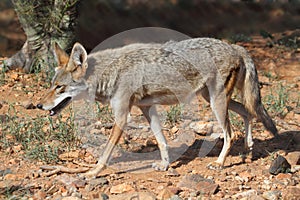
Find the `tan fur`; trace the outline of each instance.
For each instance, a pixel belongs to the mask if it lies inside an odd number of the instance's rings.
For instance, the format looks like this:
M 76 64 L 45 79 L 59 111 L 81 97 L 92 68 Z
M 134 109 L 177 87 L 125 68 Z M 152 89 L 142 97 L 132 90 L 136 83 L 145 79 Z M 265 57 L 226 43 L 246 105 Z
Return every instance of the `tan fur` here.
M 232 134 L 228 114 L 228 108 L 242 116 L 244 120 L 246 133 L 245 142 L 246 149 L 252 150 L 253 144 L 251 129 L 251 119 L 256 115 L 262 121 L 266 128 L 276 135 L 277 130 L 273 122 L 261 103 L 258 79 L 255 67 L 251 58 L 245 49 L 236 45 L 231 45 L 215 39 L 207 38 L 197 38 L 178 42 L 172 41 L 162 44 L 132 44 L 119 48 L 100 51 L 87 56 L 85 49 L 78 42 L 73 47 L 70 59 L 66 61 L 64 53 L 58 51 L 57 55 L 60 63 L 52 82 L 51 92 L 37 106 L 42 109 L 49 110 L 51 115 L 58 113 L 70 100 L 83 93 L 88 94 L 88 98 L 94 97 L 98 101 L 105 103 L 110 102 L 115 118 L 115 124 L 103 154 L 95 168 L 85 175 L 90 176 L 96 176 L 105 166 L 114 147 L 119 140 L 127 120 L 127 115 L 130 111 L 132 105 L 138 106 L 142 111 L 156 137 L 161 154 L 162 161 L 153 165 L 156 170 L 167 170 L 169 163 L 168 147 L 160 126 L 159 118 L 154 105 L 159 104 L 169 105 L 188 101 L 193 94 L 201 94 L 211 105 L 212 110 L 224 132 L 224 144 L 221 152 L 216 162 L 209 164 L 210 168 L 222 167 L 233 143 L 234 134 Z M 239 103 L 230 98 L 235 87 L 242 93 L 243 102 Z

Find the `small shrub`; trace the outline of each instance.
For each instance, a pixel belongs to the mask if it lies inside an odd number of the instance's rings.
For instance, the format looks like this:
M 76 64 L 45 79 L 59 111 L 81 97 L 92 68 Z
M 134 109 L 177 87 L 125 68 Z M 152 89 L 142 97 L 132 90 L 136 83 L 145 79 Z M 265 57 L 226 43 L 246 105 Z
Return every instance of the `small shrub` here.
M 288 108 L 289 98 L 289 94 L 286 88 L 281 84 L 275 88 L 275 92 L 271 87 L 271 92 L 263 98 L 264 103 L 267 105 L 268 105 L 267 108 L 271 113 L 275 113 L 275 115 L 281 116 L 281 117 L 286 115 L 288 111 L 287 106 Z
M 178 122 L 181 120 L 182 116 L 182 105 L 181 105 L 177 104 L 179 105 L 170 106 L 169 112 L 168 110 L 165 115 L 166 117 L 166 123 L 167 123 L 172 126 L 173 126 Z

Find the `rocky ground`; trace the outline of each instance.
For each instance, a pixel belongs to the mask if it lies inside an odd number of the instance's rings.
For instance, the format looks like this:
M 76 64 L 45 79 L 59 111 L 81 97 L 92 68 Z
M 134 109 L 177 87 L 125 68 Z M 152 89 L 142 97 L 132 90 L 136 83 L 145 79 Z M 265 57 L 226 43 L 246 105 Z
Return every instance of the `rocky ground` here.
M 83 172 L 88 169 L 84 164 L 94 164 L 111 129 L 112 117 L 109 108 L 97 104 L 94 108 L 97 112 L 92 121 L 82 120 L 81 115 L 76 112 L 82 104 L 73 105 L 56 118 L 48 118 L 48 113 L 36 109 L 36 104 L 49 86 L 44 74 L 25 74 L 20 71 L 0 72 L 0 162 L 0 199 L 154 199 L 300 199 L 300 174 L 299 170 L 300 158 L 300 65 L 299 32 L 295 31 L 269 36 L 264 34 L 250 38 L 239 38 L 239 44 L 247 48 L 253 57 L 259 72 L 263 101 L 279 130 L 279 138 L 273 138 L 258 121 L 254 120 L 253 131 L 254 143 L 253 160 L 244 159 L 243 125 L 240 118 L 233 114 L 231 116 L 233 127 L 238 136 L 222 170 L 210 170 L 205 167 L 217 158 L 222 146 L 222 136 L 208 104 L 195 98 L 187 107 L 163 107 L 159 108 L 163 121 L 163 130 L 170 144 L 171 157 L 173 161 L 168 171 L 160 172 L 151 170 L 149 165 L 159 159 L 156 142 L 145 120 L 137 109 L 133 109 L 128 127 L 107 169 L 101 172 L 96 179 L 86 180 L 79 177 L 76 171 Z M 279 169 L 271 174 L 269 170 L 272 163 L 283 157 L 288 162 L 281 164 Z M 78 129 L 74 120 L 81 124 Z

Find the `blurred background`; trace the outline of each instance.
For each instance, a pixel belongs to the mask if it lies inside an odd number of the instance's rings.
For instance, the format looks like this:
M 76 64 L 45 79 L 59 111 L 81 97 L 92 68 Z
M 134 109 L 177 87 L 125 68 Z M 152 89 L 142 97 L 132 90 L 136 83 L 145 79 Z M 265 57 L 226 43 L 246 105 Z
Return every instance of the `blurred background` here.
M 78 5 L 78 10 L 77 25 L 75 30 L 76 40 L 80 42 L 89 50 L 93 49 L 99 43 L 111 36 L 120 32 L 133 28 L 154 26 L 168 28 L 179 31 L 192 37 L 210 37 L 234 39 L 245 38 L 251 35 L 282 32 L 289 30 L 300 29 L 300 1 L 296 0 L 275 0 L 253 1 L 229 0 L 223 1 L 205 0 L 99 0 L 87 1 L 81 0 Z M 6 56 L 10 56 L 19 50 L 27 39 L 19 23 L 12 4 L 10 0 L 0 0 L 0 57 Z

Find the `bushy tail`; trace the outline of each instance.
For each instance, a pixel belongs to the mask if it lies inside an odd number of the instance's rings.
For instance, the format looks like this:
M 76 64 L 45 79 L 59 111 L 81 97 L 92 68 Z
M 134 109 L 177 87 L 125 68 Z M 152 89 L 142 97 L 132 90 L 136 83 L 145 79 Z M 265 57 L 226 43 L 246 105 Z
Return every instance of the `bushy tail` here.
M 274 123 L 264 107 L 261 101 L 261 97 L 257 72 L 252 59 L 248 53 L 243 47 L 236 45 L 232 45 L 234 49 L 236 49 L 242 57 L 244 62 L 245 70 L 242 93 L 243 93 L 243 98 L 244 104 L 246 108 L 250 113 L 258 118 L 263 124 L 267 130 L 271 132 L 274 136 L 278 136 L 278 131 Z

